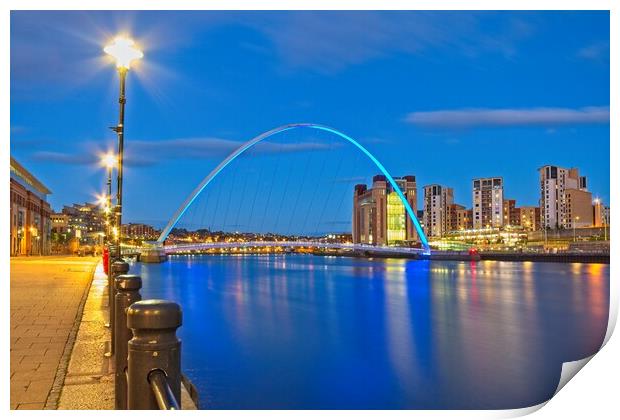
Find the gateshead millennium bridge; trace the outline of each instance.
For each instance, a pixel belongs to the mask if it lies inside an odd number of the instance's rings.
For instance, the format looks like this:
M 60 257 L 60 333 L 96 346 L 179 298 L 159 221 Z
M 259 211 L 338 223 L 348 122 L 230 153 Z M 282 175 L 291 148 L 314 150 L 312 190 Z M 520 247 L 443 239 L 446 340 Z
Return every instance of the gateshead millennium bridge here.
M 132 252 L 138 252 L 146 254 L 159 254 L 164 255 L 171 252 L 188 251 L 195 251 L 219 248 L 239 248 L 272 246 L 285 247 L 339 248 L 344 249 L 393 252 L 401 252 L 413 254 L 430 254 L 430 246 L 415 213 L 401 190 L 394 179 L 379 160 L 362 145 L 358 141 L 335 129 L 322 125 L 310 123 L 295 123 L 278 127 L 263 133 L 243 144 L 230 154 L 205 177 L 178 208 L 162 231 L 157 241 Z M 166 238 L 188 209 L 210 182 L 218 176 L 232 162 L 245 152 L 262 141 L 282 132 L 300 129 L 311 129 L 331 133 L 353 145 L 374 164 L 385 177 L 402 202 L 403 206 L 415 229 L 422 248 L 413 248 L 356 244 L 330 244 L 319 242 L 226 242 L 194 243 L 185 245 L 164 245 Z

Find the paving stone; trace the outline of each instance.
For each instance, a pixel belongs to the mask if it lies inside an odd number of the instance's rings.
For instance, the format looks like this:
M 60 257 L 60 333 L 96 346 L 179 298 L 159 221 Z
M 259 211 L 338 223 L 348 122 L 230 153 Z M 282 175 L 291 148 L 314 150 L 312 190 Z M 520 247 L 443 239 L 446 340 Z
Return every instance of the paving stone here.
M 10 269 L 10 319 L 11 355 L 10 359 L 11 383 L 10 408 L 15 409 L 39 409 L 43 408 L 50 393 L 69 334 L 77 327 L 76 319 L 83 298 L 92 278 L 91 274 L 99 258 L 62 257 L 25 257 L 11 258 Z

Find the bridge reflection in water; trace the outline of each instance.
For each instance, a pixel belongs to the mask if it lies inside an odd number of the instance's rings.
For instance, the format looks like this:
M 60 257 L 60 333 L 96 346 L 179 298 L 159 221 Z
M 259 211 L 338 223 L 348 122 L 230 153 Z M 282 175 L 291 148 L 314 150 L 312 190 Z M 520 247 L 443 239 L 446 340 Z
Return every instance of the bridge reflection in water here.
M 294 254 L 225 256 L 213 255 L 173 256 L 164 264 L 137 264 L 131 271 L 140 272 L 144 280 L 143 297 L 163 297 L 180 302 L 184 309 L 184 324 L 182 328 L 184 369 L 200 390 L 203 408 L 384 408 L 447 408 L 451 409 L 518 408 L 539 403 L 552 396 L 559 379 L 562 363 L 591 355 L 600 347 L 606 330 L 609 305 L 609 265 L 482 261 L 468 262 L 330 257 Z

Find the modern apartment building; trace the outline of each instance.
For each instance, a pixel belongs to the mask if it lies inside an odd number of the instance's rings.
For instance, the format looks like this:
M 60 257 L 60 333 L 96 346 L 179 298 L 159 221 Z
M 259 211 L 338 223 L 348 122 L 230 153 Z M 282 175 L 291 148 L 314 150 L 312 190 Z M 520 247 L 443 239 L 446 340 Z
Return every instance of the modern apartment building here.
M 546 229 L 558 229 L 590 226 L 592 222 L 592 198 L 591 193 L 587 191 L 587 180 L 585 176 L 580 176 L 577 168 L 568 169 L 550 165 L 539 168 L 541 221 L 542 227 Z
M 519 214 L 520 218 L 519 225 L 523 227 L 525 230 L 532 231 L 537 231 L 541 229 L 540 207 L 532 206 L 523 206 L 519 208 Z
M 504 199 L 503 204 L 503 224 L 506 226 L 521 226 L 520 215 L 520 208 L 516 207 L 516 200 L 512 199 Z
M 418 242 L 418 237 L 414 225 L 406 211 L 405 206 L 384 175 L 375 175 L 370 189 L 364 184 L 355 185 L 353 203 L 352 234 L 353 242 L 377 245 L 395 245 Z M 394 179 L 415 214 L 417 210 L 417 187 L 415 177 L 410 175 Z
M 473 222 L 473 228 L 478 229 L 494 227 L 502 227 L 504 224 L 503 214 L 504 204 L 504 193 L 503 178 L 499 177 L 492 177 L 490 178 L 480 178 L 474 179 L 472 184 Z
M 424 228 L 425 234 L 429 237 L 441 237 L 450 230 L 449 210 L 449 206 L 453 204 L 453 189 L 441 185 L 433 184 L 424 187 Z

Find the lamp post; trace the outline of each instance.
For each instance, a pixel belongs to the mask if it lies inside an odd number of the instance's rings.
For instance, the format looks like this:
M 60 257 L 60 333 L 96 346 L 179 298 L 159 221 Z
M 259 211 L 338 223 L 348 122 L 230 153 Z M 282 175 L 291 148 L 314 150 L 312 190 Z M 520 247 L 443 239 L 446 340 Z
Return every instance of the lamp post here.
M 104 206 L 104 210 L 106 219 L 106 235 L 107 241 L 111 241 L 111 231 L 112 221 L 110 216 L 112 205 L 112 171 L 117 159 L 115 155 L 111 153 L 107 153 L 101 157 L 101 163 L 107 170 L 107 181 L 106 185 L 107 189 Z
M 110 128 L 116 132 L 118 137 L 117 174 L 117 192 L 115 214 L 115 224 L 119 233 L 116 237 L 117 258 L 121 258 L 120 241 L 120 229 L 122 221 L 122 194 L 123 172 L 124 132 L 124 115 L 126 99 L 125 92 L 125 86 L 126 76 L 132 62 L 143 57 L 143 53 L 135 45 L 134 41 L 125 37 L 116 37 L 113 42 L 104 48 L 104 51 L 115 59 L 120 81 L 119 88 L 119 124 Z

